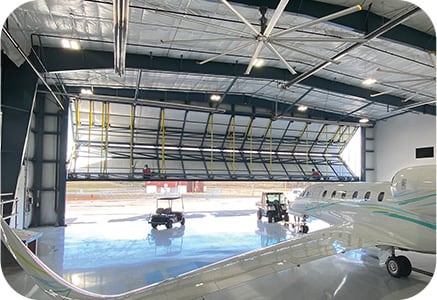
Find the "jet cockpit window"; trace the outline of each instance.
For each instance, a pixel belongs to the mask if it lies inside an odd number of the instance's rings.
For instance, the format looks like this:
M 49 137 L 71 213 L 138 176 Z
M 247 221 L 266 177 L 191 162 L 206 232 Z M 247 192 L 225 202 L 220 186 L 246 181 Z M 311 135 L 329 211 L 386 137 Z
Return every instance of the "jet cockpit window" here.
M 331 195 L 331 198 L 334 198 L 336 195 L 336 191 L 333 191 Z
M 358 195 L 358 191 L 354 191 L 353 196 L 352 194 L 352 199 L 356 199 Z
M 371 192 L 369 191 L 365 193 L 364 199 L 368 200 L 370 197 Z
M 381 201 L 379 202 L 383 201 L 384 197 L 384 192 L 380 192 L 378 195 L 378 201 Z

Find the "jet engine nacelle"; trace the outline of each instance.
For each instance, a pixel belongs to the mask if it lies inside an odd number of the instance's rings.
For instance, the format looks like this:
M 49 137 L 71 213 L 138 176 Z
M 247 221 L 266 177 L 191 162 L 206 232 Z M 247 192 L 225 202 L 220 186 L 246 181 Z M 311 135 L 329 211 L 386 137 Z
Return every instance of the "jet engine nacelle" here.
M 435 190 L 436 186 L 436 167 L 433 163 L 432 165 L 415 166 L 402 169 L 395 174 L 392 179 L 391 184 L 391 189 L 394 197 L 398 197 L 402 196 L 416 192 L 423 191 L 421 192 Z

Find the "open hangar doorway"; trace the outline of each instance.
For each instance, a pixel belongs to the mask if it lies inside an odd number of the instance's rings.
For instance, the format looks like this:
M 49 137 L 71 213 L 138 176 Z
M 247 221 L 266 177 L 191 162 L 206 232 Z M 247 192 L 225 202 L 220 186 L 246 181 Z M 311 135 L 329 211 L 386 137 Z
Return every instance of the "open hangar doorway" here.
M 126 43 L 126 70 L 122 64 L 113 69 L 112 30 L 104 21 L 112 18 L 111 2 L 77 1 L 70 8 L 61 1 L 35 1 L 17 10 L 3 31 L 22 32 L 21 47 L 32 50 L 33 62 L 44 76 L 38 82 L 37 90 L 27 89 L 23 96 L 6 92 L 6 105 L 2 105 L 5 121 L 4 132 L 12 133 L 2 139 L 7 147 L 16 146 L 14 139 L 28 125 L 26 113 L 35 116 L 28 140 L 31 150 L 20 160 L 23 143 L 14 148 L 2 148 L 2 155 L 7 158 L 8 168 L 2 168 L 2 172 L 18 173 L 17 169 L 26 169 L 26 176 L 21 176 L 17 196 L 21 202 L 20 226 L 65 225 L 65 181 L 143 181 L 141 170 L 146 163 L 153 168 L 153 181 L 195 180 L 251 182 L 291 180 L 301 182 L 308 179 L 313 168 L 318 169 L 326 181 L 347 181 L 365 179 L 366 171 L 372 172 L 372 138 L 362 133 L 366 145 L 360 149 L 365 159 L 360 175 L 351 171 L 339 154 L 358 126 L 364 126 L 366 133 L 371 132 L 374 124 L 400 114 L 435 114 L 435 34 L 426 16 L 417 7 L 396 3 L 381 7 L 361 7 L 351 3 L 352 9 L 337 6 L 334 2 L 307 2 L 309 6 L 283 6 L 284 12 L 272 15 L 276 8 L 270 1 L 263 10 L 244 1 L 232 1 L 233 5 L 261 29 L 265 42 L 272 31 L 281 31 L 293 24 L 304 24 L 334 11 L 354 15 L 329 21 L 316 21 L 311 31 L 303 30 L 290 38 L 292 46 L 304 46 L 303 51 L 290 50 L 290 44 L 278 52 L 271 49 L 276 47 L 252 37 L 253 29 L 220 3 L 201 1 L 178 6 L 161 7 L 155 3 L 153 8 L 133 1 L 131 21 L 142 30 L 131 30 Z M 242 32 L 258 45 L 256 50 L 242 47 L 239 35 L 235 41 L 238 45 L 211 38 L 211 34 L 231 33 L 232 26 L 239 26 L 238 35 Z M 82 45 L 68 51 L 59 47 L 67 35 L 78 37 Z M 75 150 L 65 158 L 67 128 L 72 128 Z M 95 23 L 100 30 L 84 33 L 85 26 L 75 26 L 81 21 Z M 205 39 L 194 46 L 184 45 L 194 32 Z M 15 48 L 2 42 L 2 47 L 16 64 L 17 56 L 9 55 Z M 362 84 L 369 74 L 378 78 L 370 88 Z M 259 18 L 260 14 L 275 20 L 276 26 L 269 26 Z M 262 68 L 253 68 L 258 55 L 268 63 Z M 310 41 L 315 35 L 320 53 L 314 55 Z M 62 111 L 70 113 L 71 125 L 67 127 Z M 71 24 L 71 30 L 59 31 L 58 24 Z M 37 106 L 30 108 L 32 95 L 39 98 Z M 16 186 L 14 182 L 6 189 L 13 194 Z M 46 86 L 57 87 L 50 96 Z M 16 82 L 30 84 L 17 75 Z M 148 26 L 143 25 L 143 16 L 147 16 Z M 211 58 L 221 58 L 211 63 L 205 62 Z M 35 14 L 36 18 L 27 18 L 28 13 Z M 37 23 L 45 18 L 54 21 Z M 70 11 L 82 12 L 79 17 Z M 205 15 L 210 28 L 205 27 Z M 140 36 L 134 32 L 149 33 Z M 118 222 L 104 222 L 113 225 Z

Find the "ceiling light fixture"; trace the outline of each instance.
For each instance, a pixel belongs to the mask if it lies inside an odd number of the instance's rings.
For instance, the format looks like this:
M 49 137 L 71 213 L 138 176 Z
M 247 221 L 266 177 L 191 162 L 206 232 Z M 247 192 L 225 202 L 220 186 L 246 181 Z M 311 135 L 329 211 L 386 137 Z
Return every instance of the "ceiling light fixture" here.
M 129 0 L 114 0 L 113 5 L 113 23 L 114 45 L 114 67 L 115 73 L 121 76 L 125 71 L 125 61 L 127 41 L 128 30 L 129 16 Z
M 301 112 L 303 112 L 307 111 L 308 107 L 304 105 L 299 105 L 301 106 L 298 106 L 297 110 Z
M 67 49 L 78 50 L 80 49 L 80 45 L 78 41 L 77 40 L 63 39 L 61 41 L 62 47 Z
M 219 102 L 221 100 L 221 96 L 217 94 L 213 94 L 210 96 L 210 100 L 215 103 Z
M 93 95 L 93 90 L 88 88 L 82 88 L 80 94 L 83 95 Z
M 365 124 L 369 122 L 369 119 L 367 118 L 363 118 L 359 120 L 359 123 Z
M 377 81 L 376 79 L 372 78 L 367 78 L 361 82 L 363 83 L 361 84 L 368 86 L 375 84 Z
M 260 67 L 264 65 L 265 61 L 264 59 L 257 58 L 256 60 L 255 58 L 254 67 Z

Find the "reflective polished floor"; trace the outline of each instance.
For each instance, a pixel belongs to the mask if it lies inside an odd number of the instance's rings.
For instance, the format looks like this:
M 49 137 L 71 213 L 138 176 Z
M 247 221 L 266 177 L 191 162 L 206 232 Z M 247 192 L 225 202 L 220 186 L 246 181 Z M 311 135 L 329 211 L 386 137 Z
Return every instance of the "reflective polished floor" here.
M 66 227 L 44 227 L 31 229 L 44 233 L 39 243 L 38 256 L 53 270 L 78 287 L 101 294 L 116 294 L 157 282 L 244 252 L 273 244 L 296 236 L 295 229 L 280 223 L 270 224 L 265 219 L 258 221 L 256 217 L 256 210 L 246 210 L 203 212 L 187 212 L 185 226 L 176 223 L 172 229 L 166 229 L 164 225 L 154 229 L 148 224 L 146 215 L 102 214 L 97 217 L 77 216 L 69 219 Z M 232 288 L 208 295 L 204 299 L 355 299 L 398 299 L 411 297 L 422 291 L 431 279 L 430 274 L 413 271 L 409 278 L 396 279 L 388 275 L 384 267 L 379 266 L 376 247 L 349 252 L 311 262 L 285 271 L 269 275 Z M 17 267 L 8 267 L 2 271 L 10 285 L 21 294 L 34 299 L 52 299 L 44 293 Z M 411 260 L 414 267 L 433 273 L 435 266 L 435 255 L 428 255 L 405 253 Z M 313 218 L 309 225 L 311 230 L 323 229 L 327 224 Z

